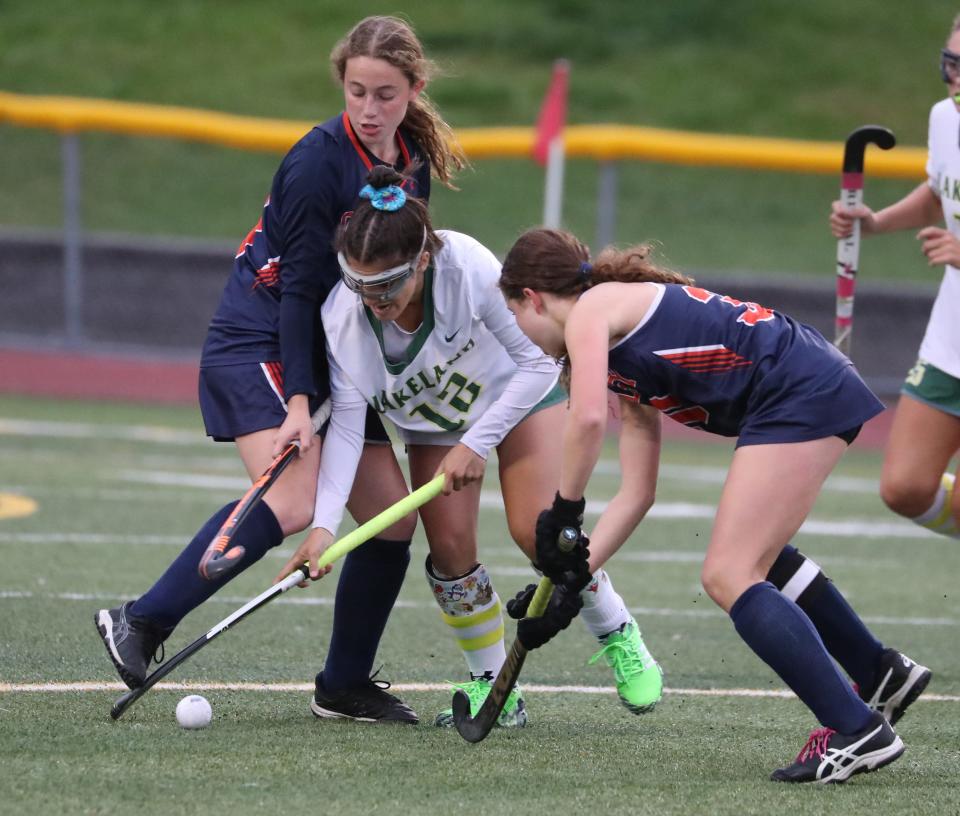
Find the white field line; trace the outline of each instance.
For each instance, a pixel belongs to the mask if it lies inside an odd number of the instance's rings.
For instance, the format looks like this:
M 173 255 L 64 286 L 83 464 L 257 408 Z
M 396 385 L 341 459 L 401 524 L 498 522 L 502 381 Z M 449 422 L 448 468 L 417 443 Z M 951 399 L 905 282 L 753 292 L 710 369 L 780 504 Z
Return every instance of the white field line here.
M 200 433 L 156 426 L 120 425 L 102 425 L 94 423 L 54 422 L 0 418 L 0 435 L 72 438 L 109 438 L 173 445 L 210 445 Z M 915 525 L 897 520 L 881 521 L 854 518 L 838 521 L 808 519 L 800 529 L 800 534 L 832 537 L 932 539 L 935 534 Z M 237 476 L 213 475 L 157 470 L 126 470 L 109 476 L 123 481 L 157 486 L 241 493 L 249 487 L 247 479 Z M 713 505 L 681 502 L 667 502 L 654 506 L 648 515 L 650 519 L 669 520 L 713 519 L 716 513 Z M 726 478 L 726 468 L 665 464 L 661 469 L 663 476 L 679 480 L 719 484 Z M 869 479 L 835 476 L 827 480 L 826 491 L 876 494 L 877 481 Z M 502 500 L 498 492 L 484 491 L 481 497 L 481 507 L 502 510 Z M 615 475 L 620 471 L 617 461 L 601 461 L 597 467 L 598 472 Z M 128 500 L 135 497 L 128 492 L 104 490 L 100 496 L 105 499 Z M 586 510 L 587 514 L 598 515 L 606 508 L 607 502 L 589 501 Z M 30 493 L 29 486 L 17 486 L 12 492 L 9 487 L 0 487 L 11 492 Z M 159 536 L 153 543 L 162 543 Z M 0 536 L 0 543 L 8 540 Z
M 694 482 L 721 485 L 726 481 L 727 468 L 712 466 L 704 466 L 661 464 L 659 470 L 661 476 L 684 482 Z M 879 479 L 833 475 L 828 478 L 824 488 L 824 492 L 840 492 L 876 495 L 879 491 Z M 619 464 L 605 459 L 598 464 L 594 471 L 608 475 L 619 475 Z
M 225 450 L 227 446 L 214 446 L 200 431 L 187 431 L 160 426 L 122 425 L 28 420 L 0 417 L 0 436 L 22 436 L 39 438 L 111 439 L 157 443 L 163 445 L 188 445 L 209 447 L 211 452 Z M 710 484 L 723 484 L 727 473 L 727 468 L 663 464 L 660 468 L 661 477 L 672 479 Z M 874 479 L 838 476 L 831 476 L 827 482 L 826 489 L 839 492 L 874 494 L 878 491 L 878 481 Z M 598 463 L 595 469 L 599 475 L 618 475 L 620 471 L 619 463 L 615 460 L 605 460 Z M 402 448 L 396 448 L 396 453 L 401 458 L 406 458 Z
M 159 690 L 192 691 L 293 692 L 299 693 L 314 691 L 314 683 L 190 682 L 160 682 L 154 688 Z M 117 682 L 106 683 L 90 681 L 60 683 L 0 683 L 0 693 L 35 693 L 126 692 L 126 686 Z M 664 694 L 682 696 L 768 698 L 790 698 L 795 696 L 787 689 L 773 689 L 713 688 L 705 689 L 664 687 Z M 613 695 L 616 689 L 609 687 L 571 685 L 547 685 L 523 683 L 524 690 L 535 693 L 556 693 L 594 695 Z M 449 692 L 451 686 L 446 683 L 395 683 L 390 687 L 397 692 Z M 960 703 L 960 695 L 923 694 L 918 701 Z
M 247 478 L 218 475 L 208 475 L 184 472 L 157 470 L 125 470 L 109 474 L 111 478 L 132 482 L 162 486 L 185 487 L 242 491 L 250 486 Z M 726 477 L 726 469 L 714 467 L 675 466 L 665 465 L 661 467 L 661 477 L 683 482 L 700 482 L 722 484 Z M 849 477 L 830 477 L 825 486 L 825 492 L 851 492 L 874 495 L 878 492 L 879 484 L 876 480 L 860 479 Z M 600 472 L 611 470 L 608 466 L 615 463 L 603 461 L 598 463 L 596 470 Z M 599 513 L 601 509 L 591 510 L 589 503 L 586 511 Z M 500 496 L 488 491 L 487 495 Z M 620 472 L 617 466 L 614 471 Z
M 11 494 L 24 496 L 37 500 L 42 504 L 45 497 L 54 497 L 59 500 L 68 499 L 86 502 L 94 501 L 115 502 L 137 502 L 157 504 L 157 492 L 146 487 L 133 489 L 84 487 L 56 487 L 45 485 L 0 483 L 0 494 Z M 238 498 L 238 491 L 232 489 L 214 490 L 202 492 L 185 488 L 178 490 L 170 490 L 164 493 L 163 500 L 167 502 L 182 504 L 186 502 L 208 505 L 219 498 L 225 501 Z
M 162 426 L 126 425 L 27 420 L 0 417 L 0 435 L 45 438 L 98 439 L 150 442 L 171 445 L 202 445 L 209 444 L 209 440 L 199 431 L 185 431 Z
M 73 592 L 49 593 L 24 590 L 0 590 L 0 600 L 39 599 L 77 602 L 110 603 L 135 597 L 137 593 L 112 594 Z M 716 608 L 705 598 L 701 598 L 703 609 L 685 609 L 630 606 L 628 611 L 636 617 L 665 617 L 669 618 L 726 619 L 726 614 Z M 952 618 L 901 617 L 885 616 L 863 616 L 863 620 L 870 624 L 895 624 L 907 626 L 960 626 L 960 621 Z M 274 605 L 333 607 L 334 601 L 333 597 L 304 595 L 306 596 L 281 596 L 270 603 Z M 205 602 L 227 604 L 238 608 L 251 599 L 247 597 L 219 595 L 214 595 Z M 433 602 L 397 600 L 395 608 L 435 610 L 437 606 Z
M 881 539 L 885 538 L 936 539 L 936 534 L 911 523 L 894 520 L 886 521 L 854 518 L 841 521 L 809 519 L 800 527 L 799 534 L 843 538 L 847 537 Z M 180 472 L 162 471 L 126 470 L 112 473 L 111 477 L 128 483 L 137 483 L 161 486 L 227 491 L 242 494 L 249 486 L 249 481 L 243 478 Z M 663 502 L 654 505 L 647 518 L 668 521 L 699 519 L 712 522 L 716 512 L 714 505 L 683 502 Z M 480 503 L 482 508 L 503 510 L 502 496 L 497 491 L 482 491 Z M 607 508 L 607 501 L 587 501 L 586 514 L 598 516 Z
M 122 474 L 127 481 L 175 489 L 164 495 L 164 499 L 202 503 L 210 500 L 212 493 L 227 498 L 242 494 L 249 486 L 247 479 L 195 474 L 138 475 L 129 472 Z M 801 529 L 801 534 L 847 537 L 888 538 L 929 538 L 936 535 L 914 525 L 895 521 L 877 522 L 864 519 L 848 519 L 842 522 L 822 521 L 811 519 Z M 157 501 L 157 494 L 148 490 L 97 488 L 52 488 L 38 485 L 18 484 L 0 484 L 0 492 L 35 497 L 52 496 L 89 500 L 126 502 L 135 501 Z M 711 521 L 715 514 L 715 506 L 682 502 L 662 502 L 653 507 L 647 518 L 669 521 L 699 519 Z M 483 491 L 481 495 L 481 507 L 503 512 L 501 495 L 494 491 Z M 599 515 L 606 506 L 605 502 L 589 501 L 586 508 L 587 515 Z M 199 494 L 196 489 L 208 490 L 210 494 Z
M 39 532 L 0 533 L 0 544 L 27 544 L 32 546 L 50 544 L 138 546 L 169 546 L 184 548 L 190 536 L 138 534 Z M 616 553 L 616 564 L 633 563 L 697 564 L 703 561 L 706 550 L 640 550 L 628 548 Z M 527 559 L 518 548 L 489 546 L 482 546 L 482 552 L 487 568 L 505 575 L 534 575 L 529 569 L 498 566 L 491 562 L 495 559 L 520 560 L 527 564 Z M 894 558 L 887 559 L 875 557 L 863 558 L 840 555 L 825 555 L 817 557 L 817 562 L 824 566 L 866 568 L 902 566 L 902 561 Z M 285 545 L 268 551 L 266 558 L 289 560 L 295 547 Z

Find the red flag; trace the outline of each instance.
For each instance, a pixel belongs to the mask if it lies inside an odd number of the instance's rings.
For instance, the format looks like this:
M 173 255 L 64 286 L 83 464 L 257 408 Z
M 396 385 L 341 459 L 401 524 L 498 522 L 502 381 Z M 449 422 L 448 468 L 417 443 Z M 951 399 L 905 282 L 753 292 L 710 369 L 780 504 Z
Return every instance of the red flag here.
M 533 151 L 534 158 L 541 165 L 546 165 L 550 142 L 562 133 L 566 121 L 568 84 L 570 65 L 567 60 L 557 60 L 554 64 L 551 83 L 543 102 L 536 125 L 536 140 Z

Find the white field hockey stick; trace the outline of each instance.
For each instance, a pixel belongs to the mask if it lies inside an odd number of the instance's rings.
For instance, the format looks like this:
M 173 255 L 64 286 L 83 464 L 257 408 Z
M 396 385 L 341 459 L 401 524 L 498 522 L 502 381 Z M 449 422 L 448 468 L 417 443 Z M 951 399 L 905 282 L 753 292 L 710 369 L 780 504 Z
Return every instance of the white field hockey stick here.
M 201 576 L 208 580 L 214 580 L 231 571 L 245 552 L 242 546 L 230 546 L 234 534 L 241 524 L 296 456 L 299 449 L 299 443 L 295 441 L 289 444 L 271 463 L 260 477 L 256 479 L 210 542 L 199 563 L 198 570 Z M 328 397 L 311 417 L 314 434 L 318 433 L 323 424 L 330 417 L 332 400 Z
M 111 718 L 118 720 L 130 706 L 165 676 L 199 650 L 229 628 L 285 592 L 309 578 L 309 564 L 304 565 L 244 605 L 175 655 L 146 678 L 142 686 L 124 693 L 114 704 L 111 710 Z M 442 491 L 445 476 L 441 474 L 334 543 L 320 557 L 317 566 L 321 569 L 377 535 L 410 513 L 434 498 Z
M 835 330 L 834 345 L 843 353 L 849 356 L 852 333 L 854 297 L 859 259 L 860 233 L 860 220 L 855 219 L 850 237 L 838 240 L 837 259 Z M 892 149 L 896 142 L 894 134 L 888 129 L 878 126 L 863 126 L 853 131 L 846 140 L 843 159 L 841 199 L 846 209 L 854 209 L 863 203 L 863 170 L 865 150 L 868 144 L 874 144 L 884 150 Z

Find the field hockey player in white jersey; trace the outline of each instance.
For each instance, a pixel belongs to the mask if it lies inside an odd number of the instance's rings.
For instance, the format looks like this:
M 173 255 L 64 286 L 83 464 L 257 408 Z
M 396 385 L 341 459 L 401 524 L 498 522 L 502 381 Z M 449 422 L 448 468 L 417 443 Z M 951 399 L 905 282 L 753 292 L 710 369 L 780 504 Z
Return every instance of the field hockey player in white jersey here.
M 566 395 L 558 384 L 559 366 L 524 336 L 497 289 L 501 265 L 489 250 L 465 234 L 433 230 L 425 203 L 404 193 L 404 177 L 391 168 L 374 167 L 354 212 L 336 236 L 342 280 L 321 309 L 331 376 L 333 412 L 322 455 L 313 530 L 283 570 L 281 578 L 308 560 L 313 578 L 319 576 L 314 564 L 336 534 L 362 447 L 367 404 L 392 421 L 407 449 L 412 483 L 417 488 L 441 472 L 447 476 L 443 494 L 420 509 L 430 552 L 426 560 L 426 577 L 446 625 L 465 656 L 471 680 L 456 686 L 468 694 L 475 715 L 506 657 L 501 605 L 487 569 L 478 560 L 478 518 L 482 482 L 490 450 L 497 449 L 500 484 L 509 530 L 516 543 L 533 559 L 536 511 L 554 497 L 560 464 L 558 440 L 563 427 Z M 580 610 L 587 627 L 603 644 L 599 652 L 613 668 L 620 700 L 635 714 L 651 710 L 662 695 L 662 673 L 643 643 L 637 625 L 603 569 L 585 576 L 566 623 Z M 524 726 L 528 715 L 519 689 L 513 690 L 497 722 L 501 726 Z M 436 717 L 438 727 L 454 724 L 449 708 Z M 312 709 L 317 716 L 328 715 L 315 700 Z
M 960 128 L 960 15 L 953 22 L 949 38 L 940 55 L 940 72 L 949 96 L 933 105 L 929 119 L 927 179 L 898 202 L 876 212 L 865 206 L 848 210 L 838 201 L 833 202 L 829 225 L 835 237 L 844 238 L 852 233 L 854 219 L 860 219 L 861 234 L 870 235 L 917 228 L 921 249 L 930 265 L 944 265 L 944 274 L 915 364 L 903 384 L 885 456 L 881 478 L 881 497 L 891 510 L 941 534 L 960 539 L 960 493 L 954 490 L 956 474 L 947 469 L 960 448 L 960 309 L 960 148 L 957 135 Z

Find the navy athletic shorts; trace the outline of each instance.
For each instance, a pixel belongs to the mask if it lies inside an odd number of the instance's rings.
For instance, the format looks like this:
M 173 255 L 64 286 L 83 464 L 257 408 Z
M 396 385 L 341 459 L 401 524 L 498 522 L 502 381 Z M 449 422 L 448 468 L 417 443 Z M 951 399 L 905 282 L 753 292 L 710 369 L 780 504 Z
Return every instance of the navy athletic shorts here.
M 768 375 L 757 389 L 756 396 L 741 428 L 736 446 L 760 444 L 799 442 L 834 436 L 838 436 L 849 444 L 856 437 L 862 424 L 883 411 L 885 407 L 864 382 L 851 364 L 835 367 L 828 377 L 816 382 L 804 377 L 786 377 L 782 379 Z
M 282 368 L 279 362 L 263 362 L 204 367 L 200 369 L 199 386 L 199 403 L 207 435 L 218 441 L 232 441 L 237 437 L 265 429 L 278 428 L 286 418 L 286 405 L 283 397 Z M 367 410 L 365 440 L 372 443 L 389 443 L 389 438 L 379 417 L 371 408 Z M 329 395 L 329 389 L 325 387 L 309 402 L 312 414 Z

